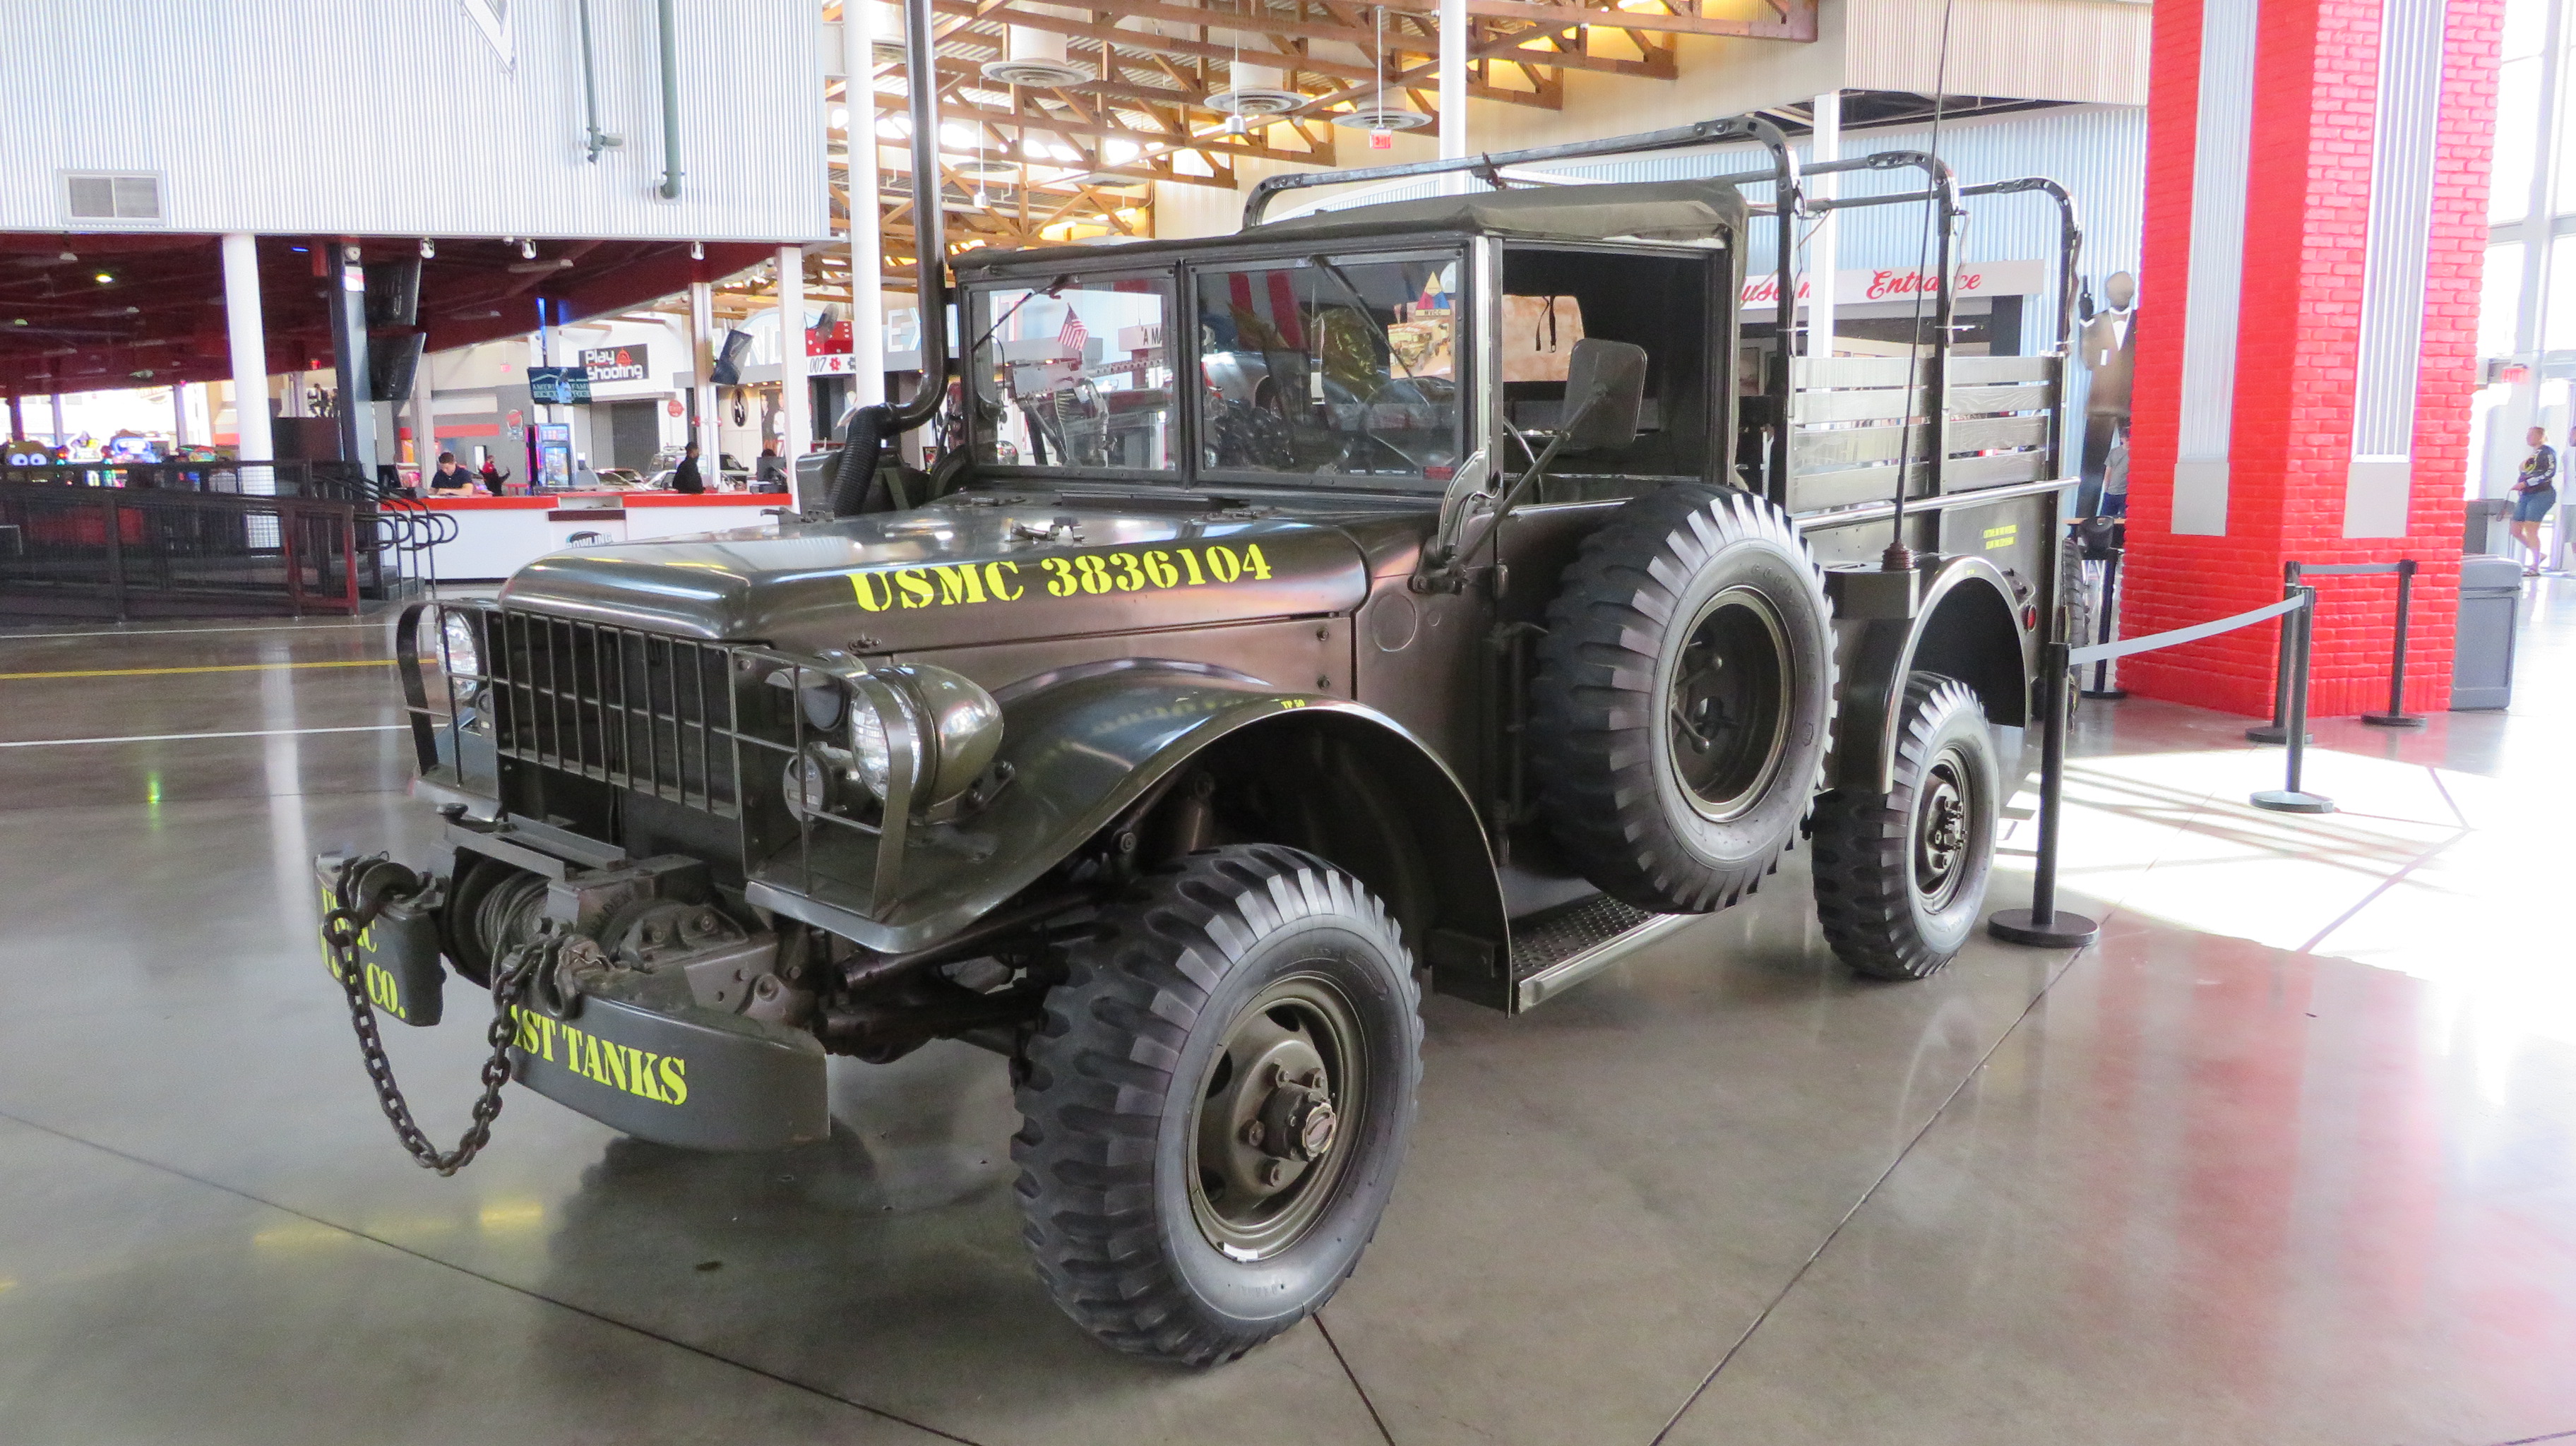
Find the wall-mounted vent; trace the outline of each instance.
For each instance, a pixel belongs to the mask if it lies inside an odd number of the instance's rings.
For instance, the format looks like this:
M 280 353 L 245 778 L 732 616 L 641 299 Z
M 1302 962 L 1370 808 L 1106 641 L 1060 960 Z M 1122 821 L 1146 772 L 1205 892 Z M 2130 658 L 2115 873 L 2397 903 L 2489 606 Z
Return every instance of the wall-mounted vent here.
M 163 205 L 161 177 L 154 173 L 132 172 L 62 172 L 65 219 L 84 225 L 159 225 L 166 221 Z

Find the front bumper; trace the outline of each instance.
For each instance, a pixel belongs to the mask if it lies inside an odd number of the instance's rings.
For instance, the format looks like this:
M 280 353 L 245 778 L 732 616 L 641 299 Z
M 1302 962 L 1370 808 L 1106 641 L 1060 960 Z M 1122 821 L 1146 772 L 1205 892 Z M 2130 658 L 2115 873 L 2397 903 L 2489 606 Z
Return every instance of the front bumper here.
M 829 1130 L 825 1051 L 810 1032 L 700 1004 L 676 971 L 617 969 L 587 974 L 575 988 L 560 973 L 514 1006 L 511 1077 L 535 1092 L 634 1137 L 683 1148 L 724 1151 L 770 1150 L 824 1139 Z M 456 891 L 435 874 L 417 900 L 388 904 L 360 939 L 355 958 L 371 1003 L 397 1020 L 423 1027 L 440 1022 L 451 935 L 447 912 Z M 575 931 L 596 925 L 600 898 L 623 898 L 646 886 L 652 871 L 619 861 L 587 867 L 518 851 L 521 861 L 553 864 L 543 916 Z M 346 854 L 334 853 L 314 859 L 327 913 Z M 490 1019 L 478 991 L 464 995 L 458 1013 L 477 1029 Z M 504 828 L 491 830 L 494 849 L 508 847 Z M 482 851 L 459 848 L 460 866 Z M 323 961 L 339 983 L 328 946 Z

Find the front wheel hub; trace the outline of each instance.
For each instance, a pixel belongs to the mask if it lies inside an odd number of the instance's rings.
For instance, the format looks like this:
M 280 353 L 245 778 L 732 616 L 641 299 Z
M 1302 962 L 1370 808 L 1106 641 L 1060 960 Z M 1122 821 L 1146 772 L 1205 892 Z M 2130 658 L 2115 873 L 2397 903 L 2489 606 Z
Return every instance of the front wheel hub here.
M 1312 975 L 1285 979 L 1258 997 L 1233 1023 L 1199 1093 L 1192 1206 L 1208 1241 L 1238 1260 L 1259 1259 L 1293 1243 L 1321 1213 L 1346 1162 L 1336 1151 L 1346 1114 L 1359 1107 L 1365 1084 L 1357 1077 L 1357 1020 L 1337 989 Z

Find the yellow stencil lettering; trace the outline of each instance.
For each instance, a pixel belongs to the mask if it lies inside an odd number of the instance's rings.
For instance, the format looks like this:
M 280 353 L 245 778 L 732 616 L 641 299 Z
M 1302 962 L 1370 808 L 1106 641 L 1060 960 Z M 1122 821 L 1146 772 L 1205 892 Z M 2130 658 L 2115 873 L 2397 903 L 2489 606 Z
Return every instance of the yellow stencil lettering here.
M 1133 592 L 1145 586 L 1146 579 L 1138 560 L 1132 553 L 1120 552 L 1110 554 L 1107 560 L 1109 564 L 1121 569 L 1121 574 L 1115 581 L 1115 585 L 1119 590 Z
M 687 1098 L 687 1086 L 685 1078 L 685 1060 L 677 1057 L 665 1057 L 660 1064 L 661 1083 L 668 1103 L 677 1106 L 685 1103 Z
M 859 605 L 866 611 L 874 612 L 883 611 L 894 605 L 893 586 L 880 573 L 858 572 L 850 575 Z
M 979 604 L 986 600 L 982 582 L 975 567 L 970 564 L 961 566 L 939 565 L 930 568 L 939 581 L 939 600 L 942 605 Z
M 1172 564 L 1168 554 L 1159 550 L 1147 551 L 1143 556 L 1143 569 L 1155 588 L 1169 588 L 1178 584 L 1180 574 Z
M 931 580 L 916 569 L 905 569 L 894 574 L 894 580 L 902 595 L 902 606 L 907 609 L 933 606 L 934 592 Z
M 1099 556 L 1086 554 L 1074 559 L 1083 592 L 1096 595 L 1110 591 L 1111 583 L 1104 561 Z
M 1071 563 L 1063 557 L 1046 557 L 1040 560 L 1049 575 L 1047 586 L 1049 595 L 1055 597 L 1071 596 L 1077 589 Z
M 1197 586 L 1204 582 L 1198 559 L 1188 548 L 1178 549 L 1178 555 L 1188 574 L 1188 585 Z
M 656 1087 L 656 1067 L 661 1057 L 651 1052 L 641 1052 L 640 1061 L 630 1077 L 631 1085 L 635 1093 L 657 1102 L 668 1103 Z
M 1258 580 L 1269 580 L 1272 572 L 1258 544 L 1246 544 L 1244 570 Z
M 1223 546 L 1212 546 L 1205 549 L 1207 563 L 1210 574 L 1220 583 L 1229 584 L 1237 580 L 1242 571 L 1242 562 L 1231 549 Z
M 986 564 L 983 569 L 983 579 L 986 589 L 994 599 L 1004 601 L 1017 600 L 1025 590 L 1014 581 L 1020 566 L 1014 561 L 997 561 Z

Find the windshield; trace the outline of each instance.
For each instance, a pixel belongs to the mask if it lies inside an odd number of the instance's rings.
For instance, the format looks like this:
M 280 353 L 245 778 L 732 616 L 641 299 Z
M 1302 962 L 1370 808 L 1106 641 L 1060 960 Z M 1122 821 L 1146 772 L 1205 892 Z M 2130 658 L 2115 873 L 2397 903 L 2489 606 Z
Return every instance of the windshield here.
M 1355 259 L 1282 262 L 1196 272 L 1194 283 L 1201 347 L 1199 442 L 1202 467 L 1212 471 L 1447 481 L 1461 453 L 1455 308 L 1458 268 L 1455 258 Z
M 1102 280 L 1066 279 L 1050 287 L 992 287 L 972 292 L 967 329 L 977 341 L 969 371 L 975 390 L 974 444 L 977 461 L 1002 466 L 1168 471 L 1175 467 L 1171 369 L 1165 336 L 1170 287 L 1161 277 Z

